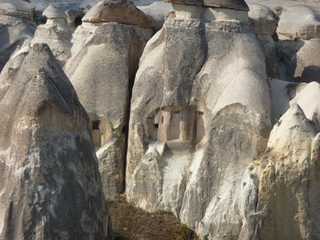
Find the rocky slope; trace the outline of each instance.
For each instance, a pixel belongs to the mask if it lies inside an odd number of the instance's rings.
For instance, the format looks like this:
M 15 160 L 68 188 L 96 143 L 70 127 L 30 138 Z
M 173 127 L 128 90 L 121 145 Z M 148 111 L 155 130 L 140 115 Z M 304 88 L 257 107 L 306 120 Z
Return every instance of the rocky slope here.
M 110 218 L 103 193 L 97 161 L 88 125 L 88 117 L 80 103 L 70 82 L 57 63 L 47 45 L 35 44 L 23 61 L 15 77 L 1 81 L 1 90 L 0 108 L 2 113 L 0 119 L 2 126 L 7 126 L 0 131 L 0 239 L 11 239 L 112 239 Z

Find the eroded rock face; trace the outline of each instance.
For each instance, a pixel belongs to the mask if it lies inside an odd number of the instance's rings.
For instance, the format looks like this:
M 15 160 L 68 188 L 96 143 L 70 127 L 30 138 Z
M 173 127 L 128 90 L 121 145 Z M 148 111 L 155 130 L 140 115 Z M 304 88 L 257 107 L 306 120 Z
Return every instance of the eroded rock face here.
M 0 5 L 2 5 L 0 12 L 0 13 L 6 15 L 10 15 L 7 13 L 12 13 L 12 9 L 10 6 L 8 9 L 8 3 L 14 6 L 15 10 L 21 18 L 29 20 L 32 20 L 33 18 L 33 13 L 35 9 L 34 5 L 30 3 L 28 2 L 30 1 L 20 0 L 0 0 Z
M 270 79 L 271 94 L 272 110 L 272 116 L 271 118 L 274 124 L 278 123 L 281 116 L 289 109 L 290 105 L 294 104 L 298 104 L 304 113 L 307 119 L 314 124 L 314 127 L 319 130 L 320 128 L 320 103 L 319 99 L 320 89 L 320 85 L 318 82 L 304 83 L 295 83 L 284 81 L 277 79 Z
M 312 38 L 320 38 L 320 18 L 318 14 L 313 10 L 310 7 L 299 5 L 296 6 L 292 6 L 284 9 L 280 17 L 279 25 L 277 29 L 278 38 L 281 40 L 293 40 L 297 38 L 308 40 Z M 299 13 L 299 17 L 297 17 L 297 13 Z
M 254 33 L 258 34 L 258 39 L 265 55 L 266 59 L 266 64 L 267 72 L 268 76 L 273 78 L 277 77 L 277 70 L 276 59 L 275 44 L 271 36 L 274 34 L 278 25 L 278 16 L 269 9 L 268 7 L 256 4 L 250 4 L 249 18 L 249 22 L 251 22 Z
M 73 84 L 82 103 L 89 115 L 91 121 L 90 126 L 97 153 L 105 193 L 107 198 L 113 198 L 116 194 L 124 191 L 124 182 L 126 141 L 128 129 L 129 107 L 129 88 L 132 86 L 135 73 L 137 69 L 140 56 L 147 41 L 152 35 L 152 30 L 132 25 L 124 24 L 113 22 L 93 23 L 85 22 L 75 30 L 73 39 L 72 56 L 68 61 L 65 67 L 65 71 Z
M 306 41 L 293 58 L 292 61 L 292 65 L 295 66 L 294 79 L 299 82 L 310 82 L 315 81 L 320 82 L 320 39 L 311 39 L 308 41 Z
M 0 117 L 0 122 L 4 127 L 0 134 L 0 239 L 11 239 L 111 239 L 111 222 L 102 189 L 96 156 L 88 127 L 88 116 L 79 102 L 72 85 L 55 60 L 47 45 L 35 44 L 24 60 L 20 68 L 13 79 L 7 79 L 8 87 L 1 90 L 0 108 L 2 113 Z
M 279 77 L 284 80 L 298 82 L 306 82 L 319 81 L 318 77 L 320 66 L 319 56 L 320 19 L 319 14 L 309 7 L 303 6 L 293 6 L 284 10 L 282 15 L 280 17 L 279 26 L 277 30 L 277 35 L 280 41 L 277 44 L 277 56 L 279 60 Z M 299 17 L 297 17 L 297 12 L 299 12 Z
M 256 34 L 263 35 L 267 35 L 272 36 L 275 32 L 278 25 L 278 16 L 273 12 L 266 6 L 255 4 L 250 4 L 249 19 L 253 26 L 253 30 Z
M 73 31 L 73 29 L 68 26 L 66 14 L 54 5 L 49 5 L 49 7 L 45 9 L 42 16 L 47 18 L 46 24 L 40 25 L 38 26 L 31 44 L 32 45 L 36 43 L 46 43 L 50 48 L 53 54 L 58 61 L 61 66 L 64 66 L 65 62 L 70 58 L 70 50 L 72 46 L 71 40 Z
M 145 28 L 151 28 L 152 24 L 151 20 L 142 12 L 138 9 L 136 7 L 133 2 L 125 0 L 103 0 L 96 5 L 83 17 L 82 22 L 117 22 L 125 24 L 136 25 Z
M 260 158 L 249 166 L 242 183 L 244 195 L 243 204 L 244 208 L 243 213 L 244 217 L 243 222 L 246 227 L 242 233 L 243 239 L 319 239 L 319 223 L 319 172 L 318 168 L 319 162 L 319 135 L 304 114 L 302 110 L 295 102 L 274 127 L 271 133 L 268 145 L 268 151 Z
M 241 187 L 240 182 L 246 168 L 257 154 L 265 149 L 270 127 L 270 103 L 264 57 L 262 50 L 255 36 L 250 30 L 249 24 L 244 17 L 246 13 L 234 13 L 232 9 L 214 9 L 191 6 L 181 6 L 173 5 L 176 10 L 175 18 L 168 18 L 163 27 L 148 43 L 141 58 L 133 89 L 129 130 L 126 179 L 126 193 L 129 201 L 148 211 L 163 209 L 171 210 L 185 223 L 194 228 L 200 236 L 208 235 L 210 239 L 233 239 L 240 235 L 241 228 L 239 210 Z M 232 16 L 242 16 L 241 20 L 231 20 Z M 219 13 L 229 13 L 222 17 Z
M 27 21 L 27 20 L 21 18 L 21 14 L 15 5 L 10 3 L 3 3 L 2 4 L 0 0 L 0 72 L 4 66 L 14 52 L 28 45 L 32 39 L 35 29 L 35 24 Z

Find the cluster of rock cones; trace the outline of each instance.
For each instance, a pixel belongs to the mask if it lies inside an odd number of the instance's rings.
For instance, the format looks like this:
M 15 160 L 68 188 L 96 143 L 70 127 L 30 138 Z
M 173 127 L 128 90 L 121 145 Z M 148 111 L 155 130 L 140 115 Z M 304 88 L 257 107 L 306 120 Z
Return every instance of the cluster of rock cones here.
M 242 0 L 168 0 L 173 11 L 166 15 L 163 26 L 159 30 L 149 16 L 137 8 L 134 3 L 124 0 L 105 0 L 98 3 L 85 14 L 80 11 L 63 11 L 53 4 L 43 11 L 47 23 L 37 26 L 32 20 L 33 8 L 31 3 L 20 0 L 8 1 L 0 0 L 0 156 L 0 239 L 112 239 L 110 215 L 105 200 L 124 192 L 129 202 L 147 211 L 168 210 L 202 237 L 215 240 L 226 239 L 320 239 L 320 181 L 319 160 L 320 153 L 319 78 L 320 60 L 319 56 L 320 18 L 316 11 L 306 6 L 294 6 L 284 9 L 280 17 L 267 7 L 255 4 L 248 5 Z M 80 15 L 83 23 L 76 27 L 75 21 Z

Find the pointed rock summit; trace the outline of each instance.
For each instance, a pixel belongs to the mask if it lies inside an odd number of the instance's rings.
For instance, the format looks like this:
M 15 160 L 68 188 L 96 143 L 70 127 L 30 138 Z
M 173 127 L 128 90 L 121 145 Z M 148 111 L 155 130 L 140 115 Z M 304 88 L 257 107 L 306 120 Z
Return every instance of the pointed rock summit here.
M 16 76 L 7 83 L 11 85 L 0 93 L 3 97 L 0 102 L 0 123 L 5 127 L 0 133 L 0 239 L 4 240 L 33 239 L 105 239 L 112 239 L 110 217 L 102 190 L 98 166 L 90 133 L 88 127 L 88 117 L 80 103 L 70 82 L 54 58 L 48 46 L 44 44 L 35 44 L 24 60 Z
M 57 18 L 62 18 L 66 20 L 67 20 L 67 16 L 65 12 L 64 12 L 54 5 L 51 4 L 43 11 L 42 16 L 50 19 Z

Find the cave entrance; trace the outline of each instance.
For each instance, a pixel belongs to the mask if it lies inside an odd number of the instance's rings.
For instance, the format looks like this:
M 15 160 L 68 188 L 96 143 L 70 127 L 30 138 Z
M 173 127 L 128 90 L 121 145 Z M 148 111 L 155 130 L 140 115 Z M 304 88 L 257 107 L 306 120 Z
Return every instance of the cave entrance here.
M 100 124 L 100 120 L 95 120 L 93 121 L 92 122 L 91 129 L 92 137 L 94 145 L 96 148 L 100 148 L 101 146 L 101 141 Z

